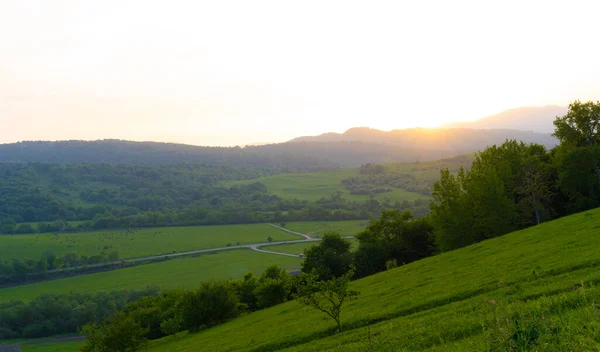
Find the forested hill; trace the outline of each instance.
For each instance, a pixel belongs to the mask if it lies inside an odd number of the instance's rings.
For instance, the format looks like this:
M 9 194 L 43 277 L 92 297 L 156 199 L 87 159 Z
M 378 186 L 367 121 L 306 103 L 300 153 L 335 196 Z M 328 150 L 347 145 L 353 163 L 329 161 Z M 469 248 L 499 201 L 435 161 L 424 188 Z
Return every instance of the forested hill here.
M 53 142 L 43 141 L 30 141 L 0 145 L 0 161 L 7 162 L 40 162 L 70 164 L 87 163 L 130 163 L 153 164 L 194 163 L 210 165 L 225 165 L 243 167 L 270 168 L 279 168 L 288 171 L 315 171 L 336 166 L 335 163 L 324 158 L 319 158 L 306 154 L 297 153 L 293 154 L 286 150 L 275 148 L 263 148 L 257 147 L 251 148 L 229 147 L 207 147 L 170 143 L 146 142 L 136 142 L 119 140 L 79 141 L 74 140 Z
M 327 134 L 315 137 L 301 137 L 290 142 L 257 146 L 235 147 L 205 147 L 172 143 L 136 142 L 117 140 L 77 141 L 62 141 L 54 142 L 32 141 L 9 144 L 0 144 L 0 162 L 43 162 L 69 164 L 86 163 L 139 163 L 143 164 L 198 163 L 209 165 L 224 165 L 240 167 L 267 168 L 277 168 L 286 172 L 296 172 L 315 171 L 340 167 L 357 167 L 365 163 L 372 162 L 376 163 L 414 161 L 431 161 L 479 151 L 493 144 L 501 144 L 507 139 L 538 143 L 548 147 L 556 145 L 555 139 L 549 135 L 511 130 L 436 129 L 415 129 L 386 132 L 371 129 L 355 128 L 343 134 Z
M 341 134 L 335 133 L 328 133 L 317 136 L 311 136 L 295 138 L 289 142 L 356 142 L 385 144 L 402 148 L 410 148 L 418 150 L 434 150 L 451 152 L 455 155 L 473 153 L 495 144 L 500 145 L 507 139 L 522 141 L 526 143 L 537 143 L 549 148 L 556 146 L 559 142 L 549 134 L 538 133 L 509 129 L 491 129 L 487 130 L 481 129 L 458 128 L 436 129 L 427 129 L 421 128 L 387 131 L 368 128 L 352 128 Z

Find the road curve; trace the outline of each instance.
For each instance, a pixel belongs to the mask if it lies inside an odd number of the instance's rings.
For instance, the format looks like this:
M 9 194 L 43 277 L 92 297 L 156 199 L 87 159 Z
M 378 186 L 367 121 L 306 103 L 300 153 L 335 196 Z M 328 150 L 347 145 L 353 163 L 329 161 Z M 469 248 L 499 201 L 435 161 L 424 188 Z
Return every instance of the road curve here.
M 298 232 L 292 231 L 283 227 L 270 223 L 268 225 L 289 233 L 292 234 L 296 235 L 301 236 L 308 240 L 312 240 L 313 238 L 307 234 L 305 234 Z
M 320 241 L 320 238 L 314 238 L 308 235 L 293 231 L 274 224 L 267 224 L 271 226 L 291 234 L 304 237 L 304 240 L 296 240 L 269 242 L 241 245 L 213 248 L 166 254 L 157 255 L 135 258 L 124 259 L 112 262 L 86 265 L 70 268 L 66 268 L 49 270 L 46 272 L 51 273 L 69 271 L 80 269 L 101 267 L 126 263 L 134 263 L 162 259 L 167 259 L 199 254 L 224 251 L 247 248 L 256 251 L 264 253 L 287 256 L 300 257 L 299 255 L 263 250 L 259 249 L 259 247 L 276 245 L 300 243 Z M 343 238 L 353 238 L 353 236 L 346 236 Z

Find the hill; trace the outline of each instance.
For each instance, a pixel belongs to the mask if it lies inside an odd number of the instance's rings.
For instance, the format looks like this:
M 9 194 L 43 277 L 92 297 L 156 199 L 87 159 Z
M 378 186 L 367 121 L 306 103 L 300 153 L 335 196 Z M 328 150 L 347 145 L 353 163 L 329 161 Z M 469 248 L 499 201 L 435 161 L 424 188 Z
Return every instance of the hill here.
M 508 139 L 539 143 L 549 148 L 556 145 L 556 140 L 548 134 L 544 134 L 507 129 L 483 130 L 459 128 L 447 129 L 416 129 L 396 130 L 387 132 L 366 128 L 353 128 L 342 134 L 329 133 L 318 136 L 296 138 L 289 142 L 256 146 L 234 147 L 206 147 L 172 143 L 136 142 L 117 140 L 78 141 L 29 141 L 7 144 L 0 144 L 0 162 L 36 162 L 70 164 L 89 163 L 123 163 L 154 164 L 197 163 L 207 165 L 221 165 L 248 168 L 274 168 L 287 172 L 303 172 L 329 170 L 341 167 L 356 167 L 368 162 L 382 163 L 387 162 L 429 161 L 477 152 L 492 144 L 500 144 Z
M 430 129 L 419 128 L 402 130 L 384 131 L 368 128 L 352 128 L 341 134 L 335 133 L 328 133 L 317 136 L 311 136 L 295 138 L 289 143 L 354 143 L 358 142 L 388 145 L 403 149 L 432 152 L 437 151 L 439 158 L 471 153 L 482 150 L 494 144 L 500 145 L 507 139 L 513 139 L 529 143 L 538 143 L 550 148 L 557 145 L 557 140 L 549 134 L 536 133 L 511 129 L 495 129 L 489 130 L 466 128 L 452 128 Z M 428 160 L 426 153 L 421 160 Z M 411 161 L 420 160 L 414 156 Z
M 182 334 L 153 343 L 149 351 L 279 351 L 424 351 L 505 350 L 512 343 L 529 344 L 530 349 L 545 350 L 596 350 L 600 321 L 595 304 L 600 298 L 597 286 L 600 282 L 600 253 L 597 249 L 600 245 L 600 209 L 595 209 L 419 261 L 356 281 L 351 286 L 361 292 L 359 299 L 348 303 L 341 316 L 346 328 L 343 333 L 335 334 L 331 321 L 323 315 L 294 301 L 253 313 L 196 334 Z
M 506 110 L 500 113 L 483 118 L 473 122 L 462 122 L 452 123 L 442 126 L 448 128 L 461 128 L 484 129 L 515 129 L 523 131 L 532 131 L 538 133 L 554 133 L 554 127 L 553 122 L 556 117 L 565 115 L 568 111 L 567 107 L 550 105 L 542 107 L 524 107 Z

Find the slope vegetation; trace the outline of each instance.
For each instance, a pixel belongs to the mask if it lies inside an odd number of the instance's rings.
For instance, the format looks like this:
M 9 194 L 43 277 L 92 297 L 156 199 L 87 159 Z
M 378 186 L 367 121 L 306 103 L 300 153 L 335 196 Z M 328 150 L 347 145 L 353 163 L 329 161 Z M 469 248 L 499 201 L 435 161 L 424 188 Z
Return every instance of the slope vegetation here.
M 595 209 L 429 258 L 354 282 L 352 288 L 361 292 L 359 299 L 348 303 L 342 314 L 345 331 L 336 335 L 332 322 L 320 313 L 293 301 L 242 317 L 225 324 L 194 334 L 186 334 L 156 342 L 150 346 L 149 351 L 343 351 L 502 350 L 525 345 L 531 350 L 596 350 L 600 331 L 600 320 L 596 304 L 600 299 L 600 293 L 596 285 L 600 284 L 600 209 Z

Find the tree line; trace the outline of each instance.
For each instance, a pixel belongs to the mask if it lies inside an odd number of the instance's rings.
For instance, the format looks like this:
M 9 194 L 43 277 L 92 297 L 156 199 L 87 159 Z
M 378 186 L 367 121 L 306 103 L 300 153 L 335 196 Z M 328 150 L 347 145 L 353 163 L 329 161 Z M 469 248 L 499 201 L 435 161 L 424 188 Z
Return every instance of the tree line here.
M 70 232 L 97 229 L 139 227 L 203 225 L 315 220 L 348 220 L 367 219 L 376 215 L 384 208 L 398 207 L 402 205 L 388 198 L 381 200 L 370 199 L 362 202 L 346 200 L 337 193 L 312 202 L 286 199 L 268 193 L 264 184 L 258 182 L 229 186 L 221 185 L 221 181 L 250 179 L 276 173 L 281 170 L 261 169 L 243 169 L 231 167 L 179 164 L 165 165 L 103 164 L 89 164 L 69 165 L 36 163 L 28 164 L 12 164 L 0 163 L 0 196 L 4 200 L 0 206 L 0 234 L 15 234 L 55 232 Z M 423 204 L 415 204 L 415 213 L 424 213 Z M 72 226 L 73 221 L 83 222 Z
M 553 219 L 600 206 L 600 103 L 575 101 L 570 105 L 567 115 L 556 118 L 554 135 L 561 143 L 550 151 L 540 144 L 530 144 L 508 141 L 499 146 L 492 146 L 477 154 L 469 171 L 462 169 L 455 176 L 447 170 L 442 170 L 440 180 L 434 184 L 431 205 L 431 222 L 434 227 L 434 238 L 439 251 L 447 251 L 534 225 Z
M 113 250 L 109 252 L 103 252 L 95 255 L 89 256 L 80 255 L 73 251 L 57 255 L 51 251 L 47 251 L 38 259 L 13 259 L 9 261 L 4 260 L 0 262 L 0 284 L 13 283 L 18 283 L 34 279 L 44 278 L 49 271 L 58 270 L 66 268 L 76 268 L 91 265 L 115 262 L 119 260 L 119 256 L 118 252 Z

